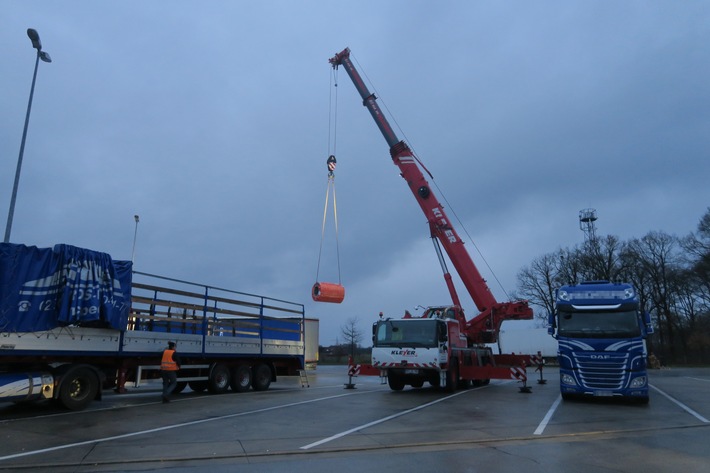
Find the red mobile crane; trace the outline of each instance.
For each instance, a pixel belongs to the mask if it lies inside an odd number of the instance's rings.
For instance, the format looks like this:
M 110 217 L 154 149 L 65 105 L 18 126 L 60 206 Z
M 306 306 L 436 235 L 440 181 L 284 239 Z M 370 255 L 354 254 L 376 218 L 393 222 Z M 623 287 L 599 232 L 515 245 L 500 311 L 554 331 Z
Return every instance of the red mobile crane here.
M 407 384 L 417 387 L 427 381 L 434 385 L 445 385 L 451 390 L 470 381 L 485 382 L 493 378 L 515 378 L 525 380 L 525 366 L 529 360 L 529 356 L 495 355 L 483 344 L 496 342 L 502 321 L 532 319 L 533 314 L 526 301 L 504 302 L 497 301 L 466 250 L 464 244 L 428 183 L 421 168 L 431 176 L 404 141 L 399 140 L 376 102 L 376 96 L 370 92 L 350 59 L 350 49 L 346 48 L 329 60 L 333 68 L 344 67 L 388 144 L 393 162 L 397 166 L 428 221 L 432 238 L 454 305 L 429 307 L 421 317 L 413 317 L 407 312 L 401 320 L 380 320 L 373 325 L 373 367 L 386 371 L 390 388 L 400 390 Z M 460 301 L 441 251 L 442 246 L 480 312 L 476 317 L 466 321 Z

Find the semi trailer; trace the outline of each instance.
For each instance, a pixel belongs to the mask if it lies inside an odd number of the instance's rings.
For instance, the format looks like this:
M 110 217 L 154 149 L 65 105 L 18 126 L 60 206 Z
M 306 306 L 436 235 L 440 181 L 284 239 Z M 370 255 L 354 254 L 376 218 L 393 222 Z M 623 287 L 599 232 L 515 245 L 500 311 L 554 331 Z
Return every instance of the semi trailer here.
M 0 401 L 55 400 L 67 408 L 79 411 L 101 397 L 105 388 L 126 393 L 126 384 L 159 377 L 160 354 L 170 341 L 175 342 L 182 361 L 176 393 L 189 386 L 194 391 L 208 391 L 219 394 L 229 391 L 265 390 L 281 375 L 298 375 L 305 367 L 307 323 L 303 304 L 134 271 L 130 261 L 113 260 L 109 254 L 62 244 L 49 249 L 3 242 L 0 246 Z

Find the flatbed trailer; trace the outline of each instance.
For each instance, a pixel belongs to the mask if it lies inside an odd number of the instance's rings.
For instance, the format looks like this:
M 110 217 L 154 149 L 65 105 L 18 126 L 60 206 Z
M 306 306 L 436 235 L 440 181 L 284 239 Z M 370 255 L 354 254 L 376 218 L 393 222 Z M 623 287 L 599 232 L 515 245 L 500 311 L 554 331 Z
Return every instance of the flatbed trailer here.
M 266 390 L 278 375 L 298 375 L 305 367 L 305 312 L 302 304 L 139 272 L 131 271 L 129 290 L 116 288 L 118 279 L 112 279 L 113 293 L 97 296 L 103 303 L 122 310 L 120 328 L 106 326 L 102 310 L 93 305 L 76 312 L 87 313 L 95 312 L 98 318 L 81 318 L 73 323 L 64 322 L 53 327 L 27 331 L 27 323 L 21 319 L 27 306 L 42 306 L 54 309 L 63 302 L 48 302 L 62 293 L 80 298 L 87 292 L 86 285 L 68 283 L 69 277 L 56 277 L 59 272 L 71 273 L 71 265 L 63 263 L 50 275 L 55 283 L 49 284 L 50 277 L 36 278 L 30 284 L 20 283 L 19 297 L 12 300 L 13 290 L 7 282 L 20 272 L 17 260 L 24 253 L 22 245 L 2 244 L 0 255 L 3 298 L 0 317 L 0 400 L 17 401 L 54 398 L 69 409 L 82 409 L 95 399 L 101 399 L 102 389 L 113 389 L 119 393 L 126 392 L 126 384 L 159 377 L 160 358 L 169 341 L 175 342 L 182 362 L 178 377 L 177 393 L 189 386 L 192 390 L 222 393 L 229 391 Z M 56 280 L 64 281 L 58 291 Z M 96 284 L 91 290 L 98 292 Z

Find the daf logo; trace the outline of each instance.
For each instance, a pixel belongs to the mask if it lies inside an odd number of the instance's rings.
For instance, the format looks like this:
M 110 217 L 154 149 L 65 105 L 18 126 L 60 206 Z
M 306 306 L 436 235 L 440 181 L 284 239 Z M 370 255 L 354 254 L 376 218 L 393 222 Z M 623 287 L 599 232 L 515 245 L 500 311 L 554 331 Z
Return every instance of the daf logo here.
M 601 359 L 603 360 L 611 358 L 611 355 L 590 355 L 590 358 L 593 359 Z

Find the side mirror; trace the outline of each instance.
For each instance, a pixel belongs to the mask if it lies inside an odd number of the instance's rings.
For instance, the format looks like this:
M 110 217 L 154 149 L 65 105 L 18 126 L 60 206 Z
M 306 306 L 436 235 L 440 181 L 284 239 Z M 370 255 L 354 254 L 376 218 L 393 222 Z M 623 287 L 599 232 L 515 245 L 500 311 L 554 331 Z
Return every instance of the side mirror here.
M 554 337 L 555 337 L 556 333 L 556 320 L 555 315 L 554 313 L 550 313 L 549 315 L 548 313 L 548 334 Z

